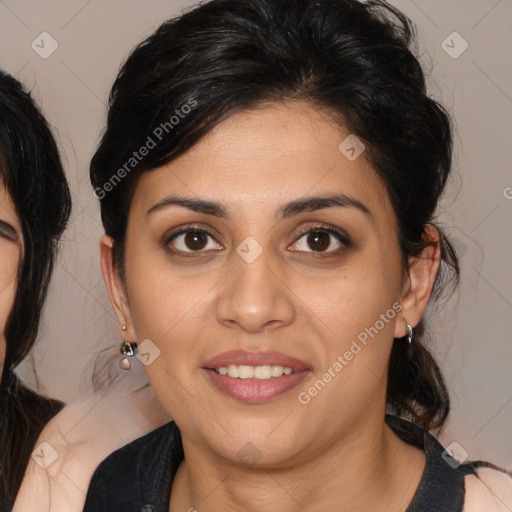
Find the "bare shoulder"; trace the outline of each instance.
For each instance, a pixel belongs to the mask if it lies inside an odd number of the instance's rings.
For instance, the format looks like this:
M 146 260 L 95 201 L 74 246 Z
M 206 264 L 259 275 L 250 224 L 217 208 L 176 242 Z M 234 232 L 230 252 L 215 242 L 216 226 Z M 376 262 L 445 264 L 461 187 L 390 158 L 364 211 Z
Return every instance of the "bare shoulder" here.
M 127 393 L 111 392 L 100 396 L 96 395 L 66 406 L 45 426 L 36 443 L 12 512 L 80 512 L 83 508 L 88 487 L 93 473 L 100 462 L 115 450 L 158 427 L 170 419 L 156 402 L 150 388 L 137 392 L 134 396 Z
M 484 510 L 488 512 L 509 512 L 512 508 L 512 473 L 487 463 L 475 467 L 476 475 L 469 475 L 465 477 L 465 502 L 463 512 L 480 512 Z
M 23 481 L 14 506 L 14 512 L 45 512 L 62 510 L 77 511 L 81 510 L 80 505 L 88 485 L 87 476 L 106 454 L 100 446 L 99 450 L 94 436 L 84 435 L 85 420 L 79 418 L 93 411 L 94 403 L 93 397 L 64 407 L 44 428 L 35 444 Z M 83 449 L 88 444 L 90 449 Z

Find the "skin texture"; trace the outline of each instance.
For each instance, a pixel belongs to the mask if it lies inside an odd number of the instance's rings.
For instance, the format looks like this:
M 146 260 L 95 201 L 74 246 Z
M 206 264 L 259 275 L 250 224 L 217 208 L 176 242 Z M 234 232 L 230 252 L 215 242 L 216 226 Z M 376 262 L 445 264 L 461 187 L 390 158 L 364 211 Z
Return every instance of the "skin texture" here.
M 106 392 L 98 393 L 81 401 L 67 405 L 44 428 L 34 446 L 35 453 L 41 453 L 40 443 L 49 443 L 58 454 L 56 460 L 47 468 L 43 468 L 31 456 L 12 512 L 82 512 L 84 505 L 88 486 L 94 471 L 103 459 L 116 449 L 149 432 L 169 420 L 168 416 L 156 401 L 150 387 L 137 392 L 145 379 L 142 365 L 135 360 L 129 373 L 120 370 Z M 122 428 L 120 428 L 120 418 L 122 418 Z
M 127 325 L 128 340 L 151 340 L 161 352 L 145 370 L 156 396 L 181 429 L 186 459 L 172 484 L 171 510 L 227 510 L 324 510 L 404 510 L 414 494 L 424 467 L 424 453 L 400 441 L 384 423 L 388 358 L 394 337 L 406 335 L 406 321 L 415 327 L 427 306 L 441 254 L 436 241 L 418 258 L 409 260 L 409 273 L 405 272 L 398 243 L 396 218 L 384 186 L 363 155 L 351 162 L 337 148 L 349 133 L 331 120 L 328 114 L 300 101 L 270 105 L 231 116 L 188 152 L 165 167 L 143 174 L 135 191 L 128 222 L 125 256 L 125 284 L 112 263 L 112 239 L 104 237 L 101 243 L 102 270 L 120 325 Z M 247 404 L 225 395 L 212 385 L 202 366 L 212 356 L 235 349 L 254 351 L 278 351 L 306 362 L 311 371 L 295 389 L 262 404 Z M 399 302 L 401 309 L 306 406 L 298 401 L 299 393 L 309 389 L 349 348 L 357 336 Z M 353 207 L 330 207 L 279 219 L 277 211 L 286 202 L 335 192 L 344 194 L 366 206 L 370 214 Z M 147 213 L 153 206 L 171 194 L 220 202 L 231 216 L 223 219 L 174 205 Z M 189 257 L 170 253 L 168 248 L 191 252 L 183 234 L 169 241 L 169 235 L 189 224 L 213 231 L 214 238 L 206 237 L 203 252 Z M 301 228 L 329 226 L 347 233 L 351 241 L 347 246 L 331 235 L 325 239 L 323 258 Z M 235 250 L 249 235 L 256 240 L 263 252 L 250 264 Z M 248 466 L 239 459 L 247 442 L 252 444 L 258 460 Z
M 0 180 L 0 369 L 2 368 L 5 357 L 5 350 L 6 346 L 5 335 L 5 328 L 7 319 L 13 306 L 17 282 L 17 272 L 23 252 L 23 241 L 20 222 L 13 203 L 3 183 Z

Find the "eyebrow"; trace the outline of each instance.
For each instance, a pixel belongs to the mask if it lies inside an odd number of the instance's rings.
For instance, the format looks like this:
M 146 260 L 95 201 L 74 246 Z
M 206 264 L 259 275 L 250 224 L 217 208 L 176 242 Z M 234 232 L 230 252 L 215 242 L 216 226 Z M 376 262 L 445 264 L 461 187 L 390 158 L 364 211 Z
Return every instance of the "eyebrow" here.
M 365 214 L 373 221 L 373 216 L 370 210 L 361 202 L 343 193 L 337 193 L 328 195 L 312 196 L 306 197 L 291 201 L 280 207 L 277 213 L 278 219 L 285 219 L 303 213 L 334 207 L 354 208 Z M 193 199 L 176 196 L 168 196 L 157 203 L 148 210 L 146 215 L 159 211 L 170 206 L 176 205 L 181 206 L 196 212 L 224 219 L 230 219 L 231 217 L 227 210 L 222 204 L 217 202 L 198 199 Z

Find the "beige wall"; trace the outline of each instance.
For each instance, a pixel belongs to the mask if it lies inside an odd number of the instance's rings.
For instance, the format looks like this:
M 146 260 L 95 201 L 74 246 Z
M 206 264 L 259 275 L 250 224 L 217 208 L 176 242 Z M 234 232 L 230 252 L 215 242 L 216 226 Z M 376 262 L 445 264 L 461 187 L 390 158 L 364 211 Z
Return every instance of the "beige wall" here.
M 392 2 L 405 11 L 418 25 L 424 62 L 432 70 L 431 93 L 448 107 L 457 124 L 455 175 L 442 209 L 442 219 L 461 252 L 463 272 L 460 293 L 439 311 L 432 310 L 437 356 L 441 361 L 452 391 L 453 411 L 450 424 L 442 439 L 447 444 L 456 441 L 468 452 L 471 459 L 484 458 L 512 468 L 512 350 L 510 320 L 512 316 L 512 171 L 512 74 L 509 57 L 512 47 L 512 3 L 507 0 L 396 0 Z M 125 0 L 55 0 L 51 2 L 8 0 L 0 2 L 0 66 L 24 81 L 32 90 L 58 134 L 74 198 L 72 222 L 66 234 L 63 254 L 56 270 L 40 340 L 33 355 L 41 390 L 65 401 L 72 401 L 90 392 L 91 385 L 86 370 L 94 359 L 94 352 L 111 346 L 110 355 L 118 351 L 117 323 L 111 311 L 100 274 L 97 245 L 102 232 L 98 206 L 89 186 L 87 168 L 105 119 L 107 93 L 121 63 L 133 45 L 191 2 L 164 0 L 129 1 Z M 56 51 L 45 60 L 31 48 L 35 39 L 40 52 L 51 50 L 51 41 L 45 38 L 44 49 L 37 35 L 47 31 L 59 45 Z M 455 59 L 441 48 L 443 40 L 454 57 L 464 47 L 462 39 L 447 37 L 456 30 L 468 43 L 467 50 Z M 19 372 L 29 384 L 35 385 L 29 360 Z

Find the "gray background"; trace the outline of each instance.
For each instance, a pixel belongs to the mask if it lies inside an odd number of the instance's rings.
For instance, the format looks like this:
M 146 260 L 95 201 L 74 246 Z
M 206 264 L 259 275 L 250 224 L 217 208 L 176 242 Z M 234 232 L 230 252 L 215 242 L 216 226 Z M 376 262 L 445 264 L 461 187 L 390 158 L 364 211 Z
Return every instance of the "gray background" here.
M 512 179 L 511 164 L 512 74 L 509 63 L 512 46 L 512 0 L 396 0 L 391 2 L 409 15 L 418 26 L 421 61 L 430 74 L 430 94 L 446 106 L 455 119 L 457 130 L 453 178 L 440 210 L 440 218 L 459 249 L 462 265 L 461 290 L 447 303 L 429 309 L 436 353 L 450 386 L 453 403 L 451 419 L 441 439 L 447 445 L 455 441 L 467 452 L 470 459 L 487 459 L 512 469 L 512 347 L 511 341 L 512 275 L 510 268 L 512 250 Z M 19 372 L 26 382 L 42 392 L 65 401 L 76 401 L 91 392 L 90 371 L 99 351 L 108 348 L 103 357 L 118 353 L 117 321 L 113 316 L 100 274 L 98 242 L 103 231 L 99 219 L 99 208 L 88 183 L 88 165 L 104 124 L 108 91 L 128 51 L 164 21 L 194 3 L 182 1 L 147 0 L 140 2 L 121 0 L 55 0 L 51 2 L 0 0 L 0 66 L 27 84 L 56 131 L 73 194 L 74 208 L 70 226 L 65 235 L 63 252 L 55 273 L 38 345 Z M 51 42 L 45 31 L 59 44 L 56 51 L 44 59 L 31 47 L 34 40 L 40 54 L 50 49 Z M 467 50 L 457 57 L 466 40 Z M 37 380 L 31 367 L 37 367 Z

